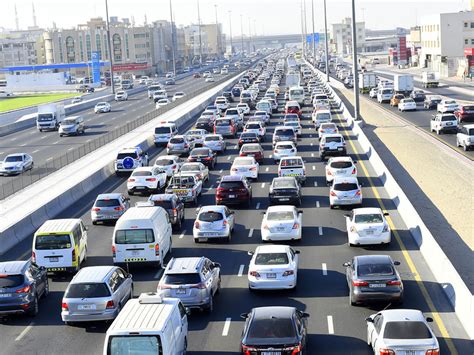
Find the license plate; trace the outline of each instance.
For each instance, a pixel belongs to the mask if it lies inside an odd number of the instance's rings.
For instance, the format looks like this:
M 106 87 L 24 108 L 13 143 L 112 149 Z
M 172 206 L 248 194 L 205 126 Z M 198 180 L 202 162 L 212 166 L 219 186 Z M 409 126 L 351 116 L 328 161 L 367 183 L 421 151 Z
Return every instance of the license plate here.
M 139 251 L 132 251 L 132 256 L 138 256 L 139 255 Z
M 386 287 L 386 284 L 369 284 L 369 287 L 372 288 L 382 288 Z
M 281 352 L 277 351 L 278 352 L 271 352 L 265 351 L 267 352 L 262 352 L 262 355 L 281 355 Z
M 285 230 L 285 228 L 283 227 L 277 227 L 277 231 L 281 232 Z
M 367 230 L 366 233 L 368 235 L 373 235 L 374 233 L 374 231 L 372 230 Z
M 268 273 L 266 274 L 268 279 L 275 279 L 276 277 L 276 273 Z
M 336 149 L 339 151 L 342 151 L 344 149 L 341 147 Z
M 447 122 L 446 124 L 450 126 L 450 125 L 454 124 L 451 122 Z
M 342 170 L 337 170 L 336 173 L 338 174 L 342 174 L 346 171 L 344 170 L 340 169 Z
M 139 186 L 135 187 L 137 190 L 145 189 L 145 187 L 143 186 Z
M 175 190 L 174 192 L 178 195 L 187 195 L 187 190 Z
M 235 198 L 237 196 L 235 195 L 229 195 L 229 198 Z
M 10 293 L 0 293 L 0 298 L 7 298 L 12 297 L 12 294 Z
M 78 310 L 94 310 L 96 309 L 96 305 L 78 305 Z
M 51 262 L 58 262 L 59 261 L 59 257 L 50 257 L 49 260 Z
M 184 289 L 177 289 L 176 292 L 176 294 L 186 294 L 186 290 Z
M 291 199 L 287 198 L 281 198 L 278 200 L 283 201 L 288 201 Z

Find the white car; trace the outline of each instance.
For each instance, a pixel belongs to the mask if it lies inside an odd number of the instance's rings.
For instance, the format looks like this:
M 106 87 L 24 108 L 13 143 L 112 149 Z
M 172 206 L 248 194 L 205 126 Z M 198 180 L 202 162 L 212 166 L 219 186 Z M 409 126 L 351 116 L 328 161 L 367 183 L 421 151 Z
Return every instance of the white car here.
M 248 270 L 248 285 L 250 290 L 266 290 L 289 289 L 294 289 L 297 284 L 297 277 L 299 258 L 299 251 L 294 249 L 287 245 L 264 245 L 256 247 L 255 252 L 248 252 L 252 256 Z
M 318 129 L 318 136 L 320 139 L 323 135 L 328 134 L 337 134 L 339 133 L 338 128 L 336 124 L 331 122 L 332 123 L 321 123 Z
M 129 195 L 133 195 L 133 194 L 138 192 L 143 193 L 157 193 L 166 187 L 167 178 L 167 174 L 164 170 L 159 167 L 154 166 L 152 167 L 141 167 L 134 169 L 131 175 L 127 181 L 127 188 Z
M 440 113 L 452 113 L 457 109 L 459 105 L 458 104 L 455 100 L 447 99 L 443 100 L 437 104 L 437 111 Z
M 223 111 L 227 110 L 228 109 L 230 105 L 226 97 L 222 96 L 220 96 L 216 98 L 214 104 L 218 110 Z
M 321 124 L 324 123 L 328 123 L 332 122 L 332 116 L 330 110 L 324 109 L 320 109 L 322 110 L 315 110 L 312 115 L 312 120 L 314 124 L 316 129 L 318 129 Z
M 204 138 L 209 132 L 203 129 L 192 129 L 187 131 L 184 135 L 186 136 L 189 141 L 192 141 L 195 147 L 199 147 L 203 146 Z
M 281 205 L 277 206 L 270 206 L 264 214 L 261 225 L 261 235 L 262 241 L 270 241 L 293 240 L 301 240 L 302 236 L 302 211 L 298 211 L 295 206 L 285 205 Z
M 244 115 L 249 115 L 250 113 L 250 108 L 248 104 L 246 103 L 240 103 L 238 104 L 237 105 L 237 109 L 241 110 L 242 111 Z
M 273 158 L 276 164 L 281 159 L 284 157 L 293 157 L 297 155 L 297 149 L 293 142 L 289 141 L 279 141 L 281 142 L 277 142 L 274 148 L 273 153 Z
M 346 225 L 348 236 L 348 242 L 349 246 L 360 245 L 389 244 L 391 240 L 391 231 L 388 223 L 385 217 L 389 213 L 383 213 L 380 208 L 355 208 L 350 214 L 345 215 L 346 221 Z
M 425 319 L 421 311 L 410 309 L 389 309 L 383 310 L 366 318 L 367 328 L 367 343 L 373 350 L 375 354 L 408 354 L 439 355 L 439 344 L 435 334 L 427 323 L 434 321 L 429 317 Z
M 210 73 L 205 79 L 205 82 L 215 82 L 215 80 L 214 75 L 213 77 Z
M 173 95 L 172 100 L 173 102 L 179 99 L 184 97 L 185 96 L 187 95 L 184 92 L 180 91 L 177 92 Z
M 300 184 L 304 184 L 306 180 L 306 171 L 304 162 L 301 156 L 291 156 L 287 157 L 282 157 L 279 164 L 278 171 L 278 177 L 295 177 Z
M 169 104 L 170 102 L 170 100 L 168 99 L 159 99 L 156 103 L 155 105 L 156 109 L 160 109 L 160 108 L 165 106 Z
M 293 122 L 286 122 L 283 126 L 292 127 L 296 133 L 298 137 L 301 137 L 302 133 L 302 127 L 300 123 L 296 121 L 291 121 Z
M 259 118 L 261 117 L 263 122 L 266 124 L 270 121 L 270 116 L 267 111 L 261 110 L 257 110 L 249 120 L 254 120 L 252 119 L 256 117 Z
M 165 171 L 168 177 L 172 176 L 180 170 L 181 164 L 179 157 L 175 155 L 166 155 L 162 156 L 159 156 L 156 160 L 154 166 L 160 168 Z
M 357 178 L 355 177 L 345 177 L 341 178 L 337 177 L 333 179 L 333 183 L 330 188 L 330 192 L 329 196 L 330 202 L 330 207 L 332 210 L 335 206 L 348 205 L 362 205 L 362 190 Z
M 209 181 L 209 169 L 203 164 L 199 162 L 185 162 L 187 163 L 183 163 L 180 169 L 180 172 L 184 174 L 194 174 L 196 177 L 204 182 Z
M 249 121 L 245 126 L 243 130 L 244 133 L 256 133 L 260 138 L 262 142 L 265 139 L 266 129 L 264 125 L 260 122 L 254 121 Z
M 372 88 L 369 93 L 369 97 L 372 98 L 377 98 L 377 94 L 378 90 L 377 88 Z
M 258 179 L 259 169 L 259 164 L 254 157 L 235 157 L 230 170 L 230 175 L 236 175 L 245 177 L 249 179 Z
M 28 170 L 33 169 L 33 158 L 29 154 L 23 153 L 16 153 L 14 154 L 10 154 L 6 156 L 2 162 L 0 162 L 0 175 L 13 175 L 20 174 Z
M 78 96 L 74 97 L 71 101 L 71 104 L 74 104 L 79 103 L 83 101 L 82 97 Z
M 235 219 L 235 213 L 227 208 L 226 206 L 214 205 L 205 206 L 198 209 L 196 219 L 193 226 L 193 236 L 194 242 L 198 243 L 198 242 L 211 239 L 223 239 L 228 242 L 231 240 L 233 229 L 234 231 Z
M 456 133 L 458 130 L 458 123 L 457 119 L 455 115 L 451 113 L 437 113 L 430 121 L 430 128 L 431 132 L 435 132 L 439 135 L 443 132 L 448 132 L 448 131 Z
M 124 101 L 128 100 L 128 95 L 126 91 L 121 90 L 116 92 L 114 100 L 117 101 Z
M 352 158 L 348 156 L 341 157 L 330 157 L 325 167 L 326 183 L 329 184 L 333 181 L 335 177 L 341 178 L 346 177 L 357 177 L 357 169 L 355 164 L 356 162 L 352 160 Z
M 96 104 L 94 108 L 94 113 L 104 113 L 109 112 L 111 111 L 111 107 L 110 103 L 106 102 L 100 102 Z
M 168 97 L 166 90 L 158 90 L 154 91 L 152 98 L 153 98 L 154 102 L 156 102 L 161 99 L 167 99 Z
M 417 108 L 416 102 L 411 98 L 407 98 L 400 100 L 400 101 L 398 105 L 398 110 L 402 112 L 416 110 Z
M 222 136 L 223 135 L 215 134 L 211 134 L 204 136 L 203 145 L 203 146 L 208 148 L 212 150 L 214 152 L 225 152 L 226 150 L 226 142 Z

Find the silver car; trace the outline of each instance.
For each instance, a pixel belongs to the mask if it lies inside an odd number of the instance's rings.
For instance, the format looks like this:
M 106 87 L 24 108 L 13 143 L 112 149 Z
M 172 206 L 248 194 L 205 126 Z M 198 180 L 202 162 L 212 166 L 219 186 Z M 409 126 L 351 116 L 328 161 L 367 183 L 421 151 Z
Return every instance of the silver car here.
M 102 321 L 115 319 L 118 314 L 128 300 L 133 297 L 133 288 L 132 275 L 117 266 L 93 266 L 81 269 L 74 277 L 71 281 L 66 290 L 62 302 L 62 307 L 61 318 L 67 324 L 84 321 Z
M 223 135 L 217 134 L 216 134 L 205 135 L 203 145 L 208 148 L 212 150 L 214 152 L 225 152 L 226 148 L 226 142 L 222 136 Z
M 0 175 L 15 175 L 20 174 L 28 170 L 33 169 L 33 158 L 29 154 L 23 153 L 18 153 L 16 154 L 10 154 L 6 156 L 2 162 L 0 162 Z
M 115 221 L 119 219 L 126 211 L 130 206 L 130 199 L 121 193 L 108 193 L 98 195 L 91 210 L 91 219 L 93 224 L 95 225 L 99 222 L 104 222 Z
M 190 308 L 196 308 L 212 312 L 213 308 L 214 296 L 220 289 L 221 285 L 220 264 L 212 261 L 205 257 L 184 257 L 182 258 L 172 258 L 165 270 L 163 275 L 158 284 L 157 289 L 157 293 L 162 297 L 168 297 L 179 298 L 185 307 Z
M 178 135 L 171 138 L 170 139 L 167 145 L 167 154 L 175 154 L 179 155 L 184 154 L 188 154 L 194 147 L 194 143 L 188 140 L 186 136 L 180 135 Z

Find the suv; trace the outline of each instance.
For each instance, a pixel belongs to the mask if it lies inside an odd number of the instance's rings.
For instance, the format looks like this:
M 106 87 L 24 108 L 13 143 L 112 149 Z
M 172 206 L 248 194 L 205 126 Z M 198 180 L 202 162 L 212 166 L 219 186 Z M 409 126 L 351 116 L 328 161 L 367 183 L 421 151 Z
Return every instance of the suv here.
M 250 205 L 252 198 L 252 189 L 250 184 L 245 177 L 238 175 L 226 175 L 228 176 L 223 176 L 218 185 L 216 191 L 216 205 L 224 204 L 226 205 L 230 204 L 234 204 L 247 203 L 247 205 Z
M 319 156 L 321 160 L 325 160 L 327 156 L 346 156 L 346 146 L 345 141 L 342 135 L 338 133 L 339 134 L 328 134 L 324 135 L 320 138 L 319 147 Z
M 114 165 L 115 171 L 117 175 L 124 172 L 132 172 L 135 168 L 139 167 L 148 166 L 149 162 L 148 154 L 142 150 L 139 146 L 135 147 L 129 148 L 124 148 L 119 151 L 116 158 Z
M 454 115 L 455 115 L 458 121 L 458 123 L 461 123 L 467 121 L 473 121 L 474 119 L 474 105 L 459 105 L 457 109 L 454 111 Z
M 297 145 L 297 136 L 293 127 L 285 126 L 280 126 L 275 128 L 273 135 L 272 142 L 273 148 L 274 148 L 277 142 L 284 141 L 290 141 Z
M 165 269 L 164 273 L 157 286 L 157 292 L 162 298 L 169 297 L 180 299 L 184 306 L 188 308 L 196 308 L 210 312 L 213 310 L 213 299 L 215 294 L 219 292 L 221 285 L 221 265 L 203 256 L 201 257 L 194 257 L 172 258 Z
M 185 208 L 184 203 L 180 200 L 176 194 L 156 194 L 150 196 L 148 201 L 152 203 L 155 206 L 161 207 L 167 211 L 169 216 L 170 222 L 175 230 L 181 230 L 182 226 L 185 221 Z
M 456 134 L 458 127 L 458 122 L 455 115 L 451 113 L 439 113 L 434 115 L 430 122 L 430 132 L 436 132 L 438 135 L 446 131 L 454 131 Z
M 470 148 L 474 146 L 474 124 L 470 124 L 472 125 L 466 125 L 462 127 L 456 137 L 456 144 L 459 148 L 460 147 L 462 146 L 465 151 L 469 150 Z

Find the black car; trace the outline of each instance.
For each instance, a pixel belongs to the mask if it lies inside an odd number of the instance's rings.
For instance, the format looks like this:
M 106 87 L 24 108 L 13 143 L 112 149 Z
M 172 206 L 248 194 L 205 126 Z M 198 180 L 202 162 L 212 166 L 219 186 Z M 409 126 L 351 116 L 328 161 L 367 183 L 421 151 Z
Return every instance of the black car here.
M 213 169 L 215 165 L 217 162 L 217 158 L 215 153 L 209 148 L 205 147 L 200 147 L 202 148 L 194 148 L 190 153 L 188 159 L 189 162 L 200 162 L 207 166 L 209 169 Z
M 222 94 L 222 96 L 226 98 L 229 102 L 233 102 L 233 96 L 231 91 L 224 91 Z
M 282 203 L 285 204 L 293 204 L 299 206 L 301 205 L 302 196 L 301 193 L 301 188 L 298 182 L 295 177 L 278 177 L 273 179 L 269 192 L 269 196 L 270 204 Z
M 218 184 L 216 191 L 216 205 L 220 205 L 222 204 L 226 205 L 231 204 L 241 204 L 245 203 L 249 206 L 251 202 L 252 198 L 252 189 L 251 185 L 245 177 L 237 175 L 227 175 L 222 177 Z
M 307 319 L 310 315 L 300 311 L 293 307 L 270 306 L 253 308 L 249 313 L 240 314 L 245 321 L 241 342 L 241 350 L 242 354 L 265 354 L 267 351 L 269 354 L 290 355 L 307 353 Z
M 49 286 L 46 268 L 38 266 L 30 260 L 24 261 L 12 261 L 0 263 L 0 315 L 21 314 L 26 314 L 30 316 L 36 316 L 39 311 L 39 298 L 49 295 Z
M 239 148 L 244 144 L 251 143 L 260 143 L 260 139 L 257 133 L 255 132 L 246 132 L 241 134 L 238 142 Z
M 361 256 L 356 256 L 349 262 L 342 264 L 346 269 L 346 277 L 349 289 L 349 300 L 351 305 L 373 301 L 382 301 L 401 304 L 403 300 L 403 284 L 400 276 L 394 265 L 401 264 L 398 262 L 394 262 L 389 255 L 365 255 Z
M 424 102 L 426 98 L 424 91 L 420 90 L 415 90 L 410 94 L 410 98 L 411 98 L 416 102 Z
M 233 97 L 238 98 L 240 98 L 241 93 L 241 89 L 237 87 L 235 87 L 231 89 L 231 93 Z
M 210 133 L 214 131 L 214 124 L 212 120 L 210 118 L 206 117 L 201 117 L 203 118 L 199 118 L 196 123 L 195 126 L 196 129 L 203 129 Z
M 431 109 L 436 109 L 439 102 L 440 103 L 442 100 L 442 98 L 438 96 L 427 96 L 423 103 L 423 107 L 426 109 L 433 110 Z
M 185 220 L 185 207 L 184 203 L 180 200 L 176 194 L 157 194 L 149 196 L 149 201 L 153 203 L 154 206 L 158 206 L 164 208 L 168 213 L 172 227 L 176 230 L 181 230 L 183 224 Z

